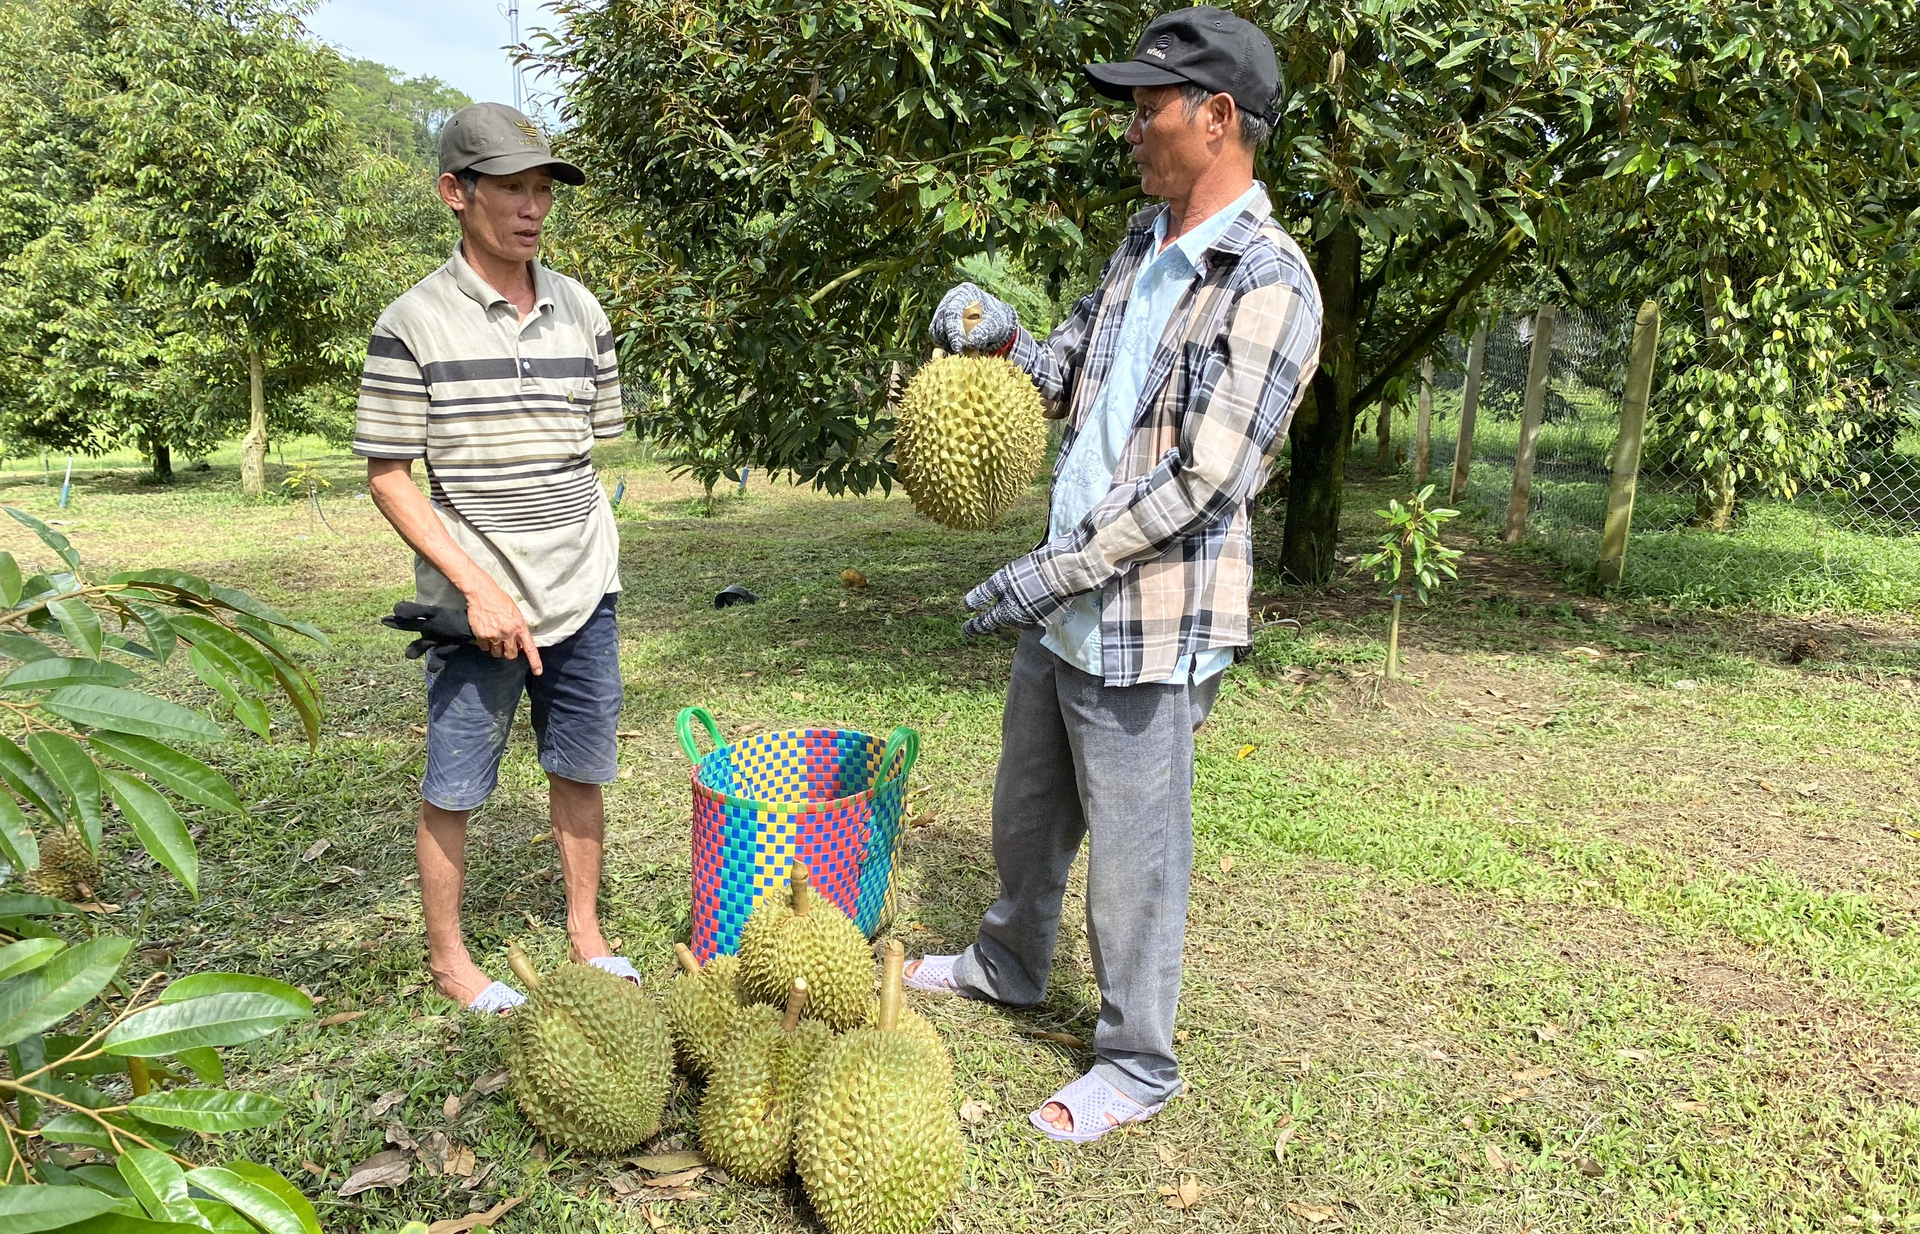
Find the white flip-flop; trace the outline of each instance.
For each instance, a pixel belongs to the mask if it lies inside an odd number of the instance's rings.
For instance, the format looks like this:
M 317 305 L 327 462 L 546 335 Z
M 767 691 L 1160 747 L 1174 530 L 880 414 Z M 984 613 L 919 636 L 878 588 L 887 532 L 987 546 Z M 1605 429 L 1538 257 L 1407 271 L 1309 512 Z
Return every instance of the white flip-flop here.
M 637 986 L 642 984 L 641 976 L 629 960 L 620 956 L 602 956 L 588 960 L 589 964 L 622 979 L 628 980 Z
M 1029 1115 L 1030 1123 L 1050 1140 L 1075 1143 L 1092 1143 L 1108 1133 L 1130 1124 L 1146 1121 L 1164 1109 L 1165 1102 L 1144 1106 L 1123 1094 L 1091 1070 L 1063 1088 Z M 1074 1130 L 1064 1132 L 1045 1120 L 1041 1113 L 1046 1104 L 1058 1104 L 1067 1110 L 1072 1120 Z
M 493 981 L 465 1007 L 466 1011 L 479 1015 L 503 1015 L 527 1001 L 524 994 L 500 981 Z
M 916 963 L 913 973 L 903 973 L 902 982 L 908 988 L 928 992 L 954 994 L 963 994 L 952 975 L 959 955 L 947 956 L 923 955 Z

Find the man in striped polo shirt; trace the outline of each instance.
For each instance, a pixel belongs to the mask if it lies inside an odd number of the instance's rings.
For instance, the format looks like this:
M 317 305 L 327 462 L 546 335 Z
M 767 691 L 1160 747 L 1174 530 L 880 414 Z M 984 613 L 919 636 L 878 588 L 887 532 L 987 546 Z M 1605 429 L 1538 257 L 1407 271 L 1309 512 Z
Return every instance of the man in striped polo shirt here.
M 537 127 L 512 107 L 484 102 L 457 112 L 442 129 L 439 193 L 460 222 L 461 240 L 448 262 L 387 307 L 372 332 L 357 412 L 354 452 L 367 458 L 372 499 L 414 553 L 418 602 L 465 615 L 473 641 L 436 647 L 425 656 L 429 722 L 417 848 L 430 967 L 440 992 L 475 1012 L 501 1012 L 523 1000 L 518 991 L 486 977 L 468 954 L 460 922 L 467 818 L 490 796 L 522 692 L 528 693 L 541 766 L 548 774 L 552 828 L 564 878 L 573 957 L 638 981 L 630 963 L 610 955 L 596 916 L 604 824 L 602 785 L 616 777 L 616 725 L 622 694 L 614 606 L 619 586 L 617 525 L 591 462 L 593 442 L 621 435 L 623 412 L 613 336 L 602 307 L 584 287 L 536 260 L 556 181 L 583 184 L 582 171 L 555 157 Z M 413 460 L 426 463 L 428 495 L 412 479 Z

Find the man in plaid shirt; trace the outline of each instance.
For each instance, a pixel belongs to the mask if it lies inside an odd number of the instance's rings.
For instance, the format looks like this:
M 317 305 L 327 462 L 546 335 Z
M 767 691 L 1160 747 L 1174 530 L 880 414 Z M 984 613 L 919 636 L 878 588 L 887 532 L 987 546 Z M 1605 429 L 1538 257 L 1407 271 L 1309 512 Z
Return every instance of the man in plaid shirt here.
M 1192 857 L 1193 733 L 1209 714 L 1223 671 L 1250 641 L 1251 507 L 1318 363 L 1322 301 L 1305 255 L 1277 222 L 1252 162 L 1274 127 L 1278 71 L 1271 43 L 1253 24 L 1213 7 L 1167 13 L 1149 24 L 1131 62 L 1085 66 L 1096 89 L 1137 103 L 1127 136 L 1147 194 L 1167 201 L 1135 214 L 1097 289 L 1043 342 L 1021 329 L 1012 308 L 968 283 L 952 289 L 936 309 L 931 336 L 946 351 L 1003 354 L 1032 375 L 1052 415 L 1069 421 L 1055 470 L 1048 539 L 967 595 L 969 634 L 1018 630 L 993 807 L 993 842 L 1001 893 L 964 954 L 924 957 L 909 970 L 908 985 L 1027 1006 L 1044 999 L 1069 870 L 1090 831 L 1086 930 L 1103 1003 L 1094 1038 L 1097 1064 L 1029 1116 L 1048 1138 L 1084 1142 L 1154 1114 L 1182 1087 L 1172 1049 Z M 970 331 L 962 315 L 976 302 L 986 313 Z

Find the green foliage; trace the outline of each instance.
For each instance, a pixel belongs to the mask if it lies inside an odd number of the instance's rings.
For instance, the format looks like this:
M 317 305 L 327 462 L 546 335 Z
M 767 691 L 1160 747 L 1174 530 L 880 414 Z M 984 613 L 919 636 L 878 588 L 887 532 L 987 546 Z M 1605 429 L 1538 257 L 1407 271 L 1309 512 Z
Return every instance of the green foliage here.
M 440 128 L 449 116 L 474 102 L 468 96 L 438 79 L 424 76 L 403 77 L 399 71 L 371 60 L 348 59 L 338 74 L 334 103 L 362 142 L 437 178 Z
M 1444 546 L 1441 540 L 1442 525 L 1460 512 L 1449 508 L 1430 509 L 1427 504 L 1436 488 L 1429 484 L 1404 502 L 1391 498 L 1386 508 L 1374 512 L 1388 525 L 1375 551 L 1359 561 L 1355 569 L 1370 572 L 1383 586 L 1382 596 L 1395 596 L 1408 581 L 1412 584 L 1415 596 L 1423 605 L 1429 601 L 1431 591 L 1439 587 L 1443 579 L 1458 579 L 1455 562 L 1463 552 Z
M 197 897 L 200 855 L 173 801 L 238 813 L 244 808 L 224 776 L 179 747 L 224 741 L 224 730 L 205 715 L 148 693 L 142 674 L 185 646 L 217 675 L 239 710 L 283 693 L 314 741 L 319 718 L 315 683 L 281 641 L 292 632 L 319 640 L 319 632 L 235 590 L 183 573 L 148 570 L 95 579 L 65 536 L 27 513 L 9 509 L 67 568 L 25 577 L 11 553 L 0 552 L 0 652 L 18 665 L 0 679 L 0 811 L 0 993 L 0 1185 L 0 1228 L 50 1230 L 109 1216 L 212 1228 L 258 1228 L 272 1234 L 320 1231 L 313 1206 L 280 1176 L 247 1161 L 195 1167 L 188 1138 L 267 1126 L 283 1118 L 286 1106 L 272 1096 L 217 1087 L 225 1072 L 215 1050 L 256 1040 L 312 1013 L 309 997 L 283 982 L 233 973 L 200 973 L 163 985 L 158 972 L 131 989 L 122 974 L 136 937 L 72 929 L 89 907 L 13 888 L 40 867 L 43 841 L 76 833 L 94 859 L 120 841 L 107 827 L 117 817 L 152 859 Z M 113 1169 L 65 1170 L 53 1156 L 55 1145 L 89 1147 L 115 1154 Z

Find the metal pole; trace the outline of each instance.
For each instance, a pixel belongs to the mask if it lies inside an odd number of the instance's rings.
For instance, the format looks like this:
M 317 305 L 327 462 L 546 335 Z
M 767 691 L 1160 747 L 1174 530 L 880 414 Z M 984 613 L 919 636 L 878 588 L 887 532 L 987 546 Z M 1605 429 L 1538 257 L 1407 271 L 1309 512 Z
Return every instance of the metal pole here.
M 1529 370 L 1524 393 L 1523 416 L 1515 462 L 1515 469 L 1503 538 L 1506 543 L 1517 543 L 1523 535 L 1529 509 L 1531 480 L 1549 376 L 1549 365 L 1557 309 L 1551 304 L 1541 306 L 1536 315 Z
M 1637 315 L 1622 406 L 1620 428 L 1614 451 L 1608 506 L 1604 525 L 1597 579 L 1601 587 L 1617 586 L 1621 582 L 1635 496 L 1661 322 L 1658 302 L 1649 299 L 1641 307 Z
M 509 64 L 512 77 L 513 104 L 516 110 L 525 112 L 524 88 L 522 72 L 518 63 L 512 60 L 510 50 L 509 55 Z M 509 49 L 516 47 L 521 43 L 518 0 L 507 0 L 505 12 L 509 25 Z
M 1475 423 L 1487 347 L 1488 327 L 1484 321 L 1475 329 L 1470 347 L 1469 362 L 1463 385 L 1461 415 L 1457 436 L 1453 475 L 1448 496 L 1448 505 L 1454 505 L 1468 489 Z

